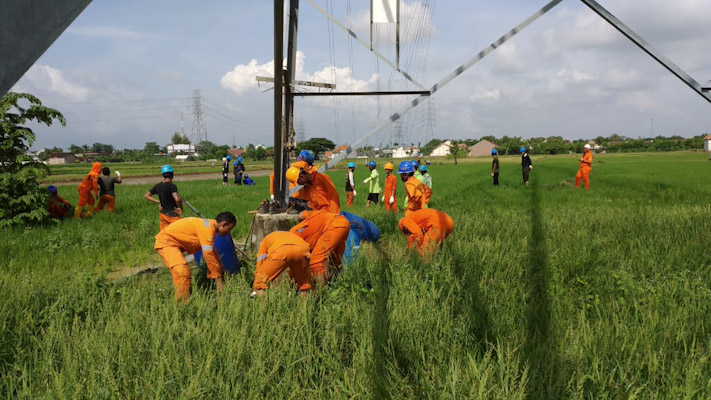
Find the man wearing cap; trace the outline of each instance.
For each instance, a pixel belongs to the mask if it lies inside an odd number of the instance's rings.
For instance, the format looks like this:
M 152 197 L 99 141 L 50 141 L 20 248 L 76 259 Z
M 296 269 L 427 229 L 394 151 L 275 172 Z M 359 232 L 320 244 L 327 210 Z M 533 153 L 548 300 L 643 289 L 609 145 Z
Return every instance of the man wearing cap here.
M 46 208 L 49 213 L 51 218 L 58 219 L 63 219 L 69 212 L 71 205 L 64 199 L 58 195 L 58 189 L 55 185 L 51 185 L 47 187 L 48 193 L 49 191 L 49 196 L 47 200 L 47 208 Z
M 421 165 L 419 169 L 421 173 L 421 179 L 422 183 L 426 185 L 428 188 L 432 189 L 432 178 L 430 174 L 428 174 L 428 167 L 425 165 Z
M 172 223 L 178 221 L 183 211 L 182 201 L 178 195 L 178 190 L 176 185 L 172 183 L 174 172 L 173 168 L 169 165 L 164 165 L 161 169 L 163 180 L 157 184 L 144 195 L 145 199 L 154 203 L 159 204 L 160 213 L 159 214 L 160 222 L 159 229 L 162 230 Z M 152 197 L 157 194 L 159 199 Z
M 236 162 L 235 161 L 233 165 L 234 169 L 234 184 L 237 185 L 242 185 L 242 179 L 243 175 L 246 170 L 246 169 L 242 162 L 242 157 L 238 157 Z
M 421 256 L 425 256 L 432 252 L 435 247 L 442 244 L 444 239 L 452 233 L 454 225 L 452 220 L 446 213 L 432 209 L 422 209 L 408 214 L 399 221 L 399 228 L 402 233 L 406 235 L 409 250 L 416 247 Z
M 392 211 L 396 213 L 398 212 L 396 193 L 397 182 L 395 176 L 392 174 L 394 167 L 393 163 L 387 162 L 384 167 L 386 175 L 385 182 L 383 201 L 386 211 Z
M 581 179 L 583 180 L 584 184 L 586 190 L 589 190 L 590 186 L 589 181 L 589 176 L 593 159 L 591 148 L 590 144 L 585 144 L 583 151 L 583 157 L 579 158 L 579 170 L 576 175 L 575 182 L 575 188 L 579 188 Z
M 429 201 L 433 191 L 414 177 L 415 170 L 412 162 L 406 161 L 400 162 L 399 171 L 401 178 L 405 185 L 405 190 L 407 198 L 407 206 L 405 210 L 406 217 L 410 213 L 424 208 Z
M 495 186 L 499 186 L 499 165 L 498 152 L 495 148 L 491 150 L 492 160 L 492 171 L 491 175 L 493 178 L 493 185 Z
M 356 193 L 354 180 L 354 176 L 353 176 L 356 165 L 354 162 L 350 162 L 347 164 L 348 170 L 346 173 L 345 180 L 346 180 L 345 189 L 347 201 L 347 206 L 352 208 Z
M 368 163 L 368 167 L 371 171 L 371 175 L 363 181 L 363 185 L 369 183 L 369 192 L 367 200 L 366 207 L 369 208 L 370 204 L 373 203 L 377 204 L 381 189 L 379 185 L 379 174 L 376 168 L 377 165 L 375 161 L 371 161 Z
M 520 152 L 522 156 L 522 171 L 523 181 L 526 186 L 529 186 L 529 175 L 533 168 L 530 157 L 528 155 L 525 147 L 521 147 Z
M 218 294 L 222 291 L 224 284 L 222 279 L 224 271 L 219 255 L 214 246 L 214 240 L 217 234 L 224 237 L 236 226 L 236 217 L 230 212 L 221 212 L 214 220 L 208 219 L 189 217 L 173 223 L 160 231 L 155 237 L 154 248 L 161 257 L 166 267 L 170 269 L 175 291 L 175 301 L 186 303 L 189 301 L 191 284 L 191 271 L 182 253 L 186 252 L 193 255 L 201 250 L 208 269 L 207 278 L 215 281 Z
M 293 184 L 304 185 L 300 192 L 303 192 L 303 196 L 308 199 L 309 203 L 314 210 L 321 210 L 336 214 L 340 213 L 340 197 L 330 177 L 317 171 L 309 172 L 302 168 L 293 166 L 286 171 L 286 179 Z

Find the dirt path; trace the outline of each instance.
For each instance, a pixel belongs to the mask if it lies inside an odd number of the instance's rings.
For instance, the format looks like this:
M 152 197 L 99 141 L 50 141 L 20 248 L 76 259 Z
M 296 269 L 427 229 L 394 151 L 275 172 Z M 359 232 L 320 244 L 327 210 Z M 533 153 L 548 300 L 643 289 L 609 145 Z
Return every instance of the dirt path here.
M 186 181 L 205 180 L 215 180 L 221 182 L 222 180 L 222 172 L 208 172 L 206 173 L 184 174 L 176 174 L 173 181 L 177 183 Z M 149 176 L 141 176 L 123 177 L 122 184 L 125 185 L 142 185 L 160 182 L 161 177 L 157 175 L 151 175 Z M 259 177 L 271 175 L 272 170 L 254 170 L 247 173 L 252 177 Z M 81 181 L 68 181 L 55 183 L 56 186 L 78 186 Z M 234 176 L 230 173 L 228 182 L 233 182 Z

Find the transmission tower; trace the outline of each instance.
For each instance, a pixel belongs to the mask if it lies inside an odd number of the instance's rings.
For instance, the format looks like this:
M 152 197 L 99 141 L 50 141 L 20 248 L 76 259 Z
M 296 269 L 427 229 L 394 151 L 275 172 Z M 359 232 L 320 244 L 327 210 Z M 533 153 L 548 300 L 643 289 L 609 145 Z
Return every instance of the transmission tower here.
M 428 99 L 427 108 L 427 113 L 426 136 L 425 138 L 427 143 L 434 139 L 434 133 L 436 126 L 436 116 L 434 98 L 430 96 Z
M 300 118 L 298 124 L 297 128 L 298 142 L 301 143 L 306 141 L 306 137 L 305 124 L 303 118 Z
M 191 143 L 197 144 L 203 141 L 207 141 L 207 134 L 206 123 L 202 109 L 201 103 L 201 99 L 200 90 L 193 90 L 193 125 L 191 135 Z

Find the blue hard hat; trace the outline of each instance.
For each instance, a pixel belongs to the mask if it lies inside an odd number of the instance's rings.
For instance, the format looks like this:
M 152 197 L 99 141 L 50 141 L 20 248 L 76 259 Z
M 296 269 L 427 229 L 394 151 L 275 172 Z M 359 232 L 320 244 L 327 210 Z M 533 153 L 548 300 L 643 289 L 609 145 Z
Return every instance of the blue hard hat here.
M 427 166 L 425 165 L 420 166 L 420 171 L 425 172 L 429 171 L 428 170 Z
M 520 150 L 521 153 L 526 152 L 526 148 L 525 147 L 521 147 Z
M 349 162 L 347 165 L 348 168 L 356 168 L 356 164 L 353 162 Z
M 370 161 L 368 164 L 369 167 L 371 167 L 375 168 L 377 164 L 376 163 L 375 161 Z
M 227 155 L 226 158 L 228 161 L 231 160 L 231 156 L 229 155 Z
M 250 177 L 246 174 L 244 176 L 245 179 Z
M 417 169 L 419 166 L 419 162 L 415 160 L 411 161 L 412 164 L 414 169 Z
M 407 173 L 411 173 L 415 171 L 414 168 L 413 163 L 409 161 L 403 161 L 399 164 L 398 173 L 402 174 Z
M 169 165 L 165 165 L 161 167 L 161 174 L 167 173 L 171 173 L 174 172 L 173 168 Z
M 238 162 L 236 161 L 232 163 L 234 164 L 232 165 L 237 166 L 238 164 Z
M 498 153 L 496 149 L 492 149 L 491 152 L 492 155 L 497 155 Z
M 242 160 L 242 157 L 238 157 L 237 161 L 238 159 L 238 162 L 242 162 L 243 158 Z
M 47 187 L 48 192 L 52 194 L 56 194 L 58 190 L 56 186 L 52 185 L 51 185 Z
M 314 155 L 308 150 L 302 150 L 298 156 L 298 160 L 302 160 L 306 162 L 310 165 L 313 165 L 314 159 Z

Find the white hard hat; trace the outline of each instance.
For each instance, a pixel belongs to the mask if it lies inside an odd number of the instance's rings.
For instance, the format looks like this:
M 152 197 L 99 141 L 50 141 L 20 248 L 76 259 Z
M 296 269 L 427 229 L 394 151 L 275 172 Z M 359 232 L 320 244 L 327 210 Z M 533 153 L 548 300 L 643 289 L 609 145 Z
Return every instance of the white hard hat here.
M 586 144 L 585 143 L 584 148 L 589 149 L 591 148 L 590 144 Z

